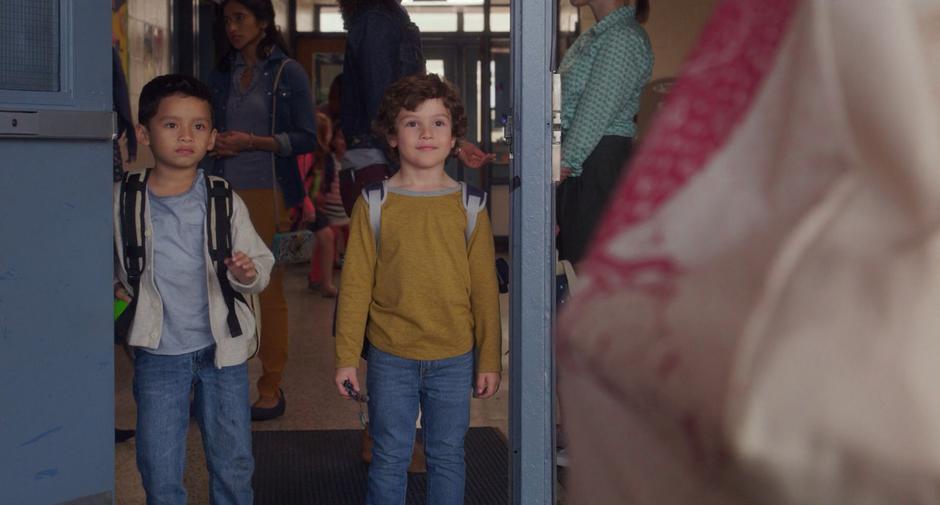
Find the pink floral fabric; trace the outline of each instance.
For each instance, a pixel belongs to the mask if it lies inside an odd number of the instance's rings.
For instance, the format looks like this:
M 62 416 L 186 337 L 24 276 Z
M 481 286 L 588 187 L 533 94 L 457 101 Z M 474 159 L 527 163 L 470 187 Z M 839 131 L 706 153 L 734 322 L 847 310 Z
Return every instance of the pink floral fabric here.
M 940 444 L 924 443 L 940 436 L 940 400 L 933 399 L 940 372 L 933 357 L 940 355 L 940 247 L 934 245 L 940 205 L 940 2 L 929 0 L 882 1 L 876 10 L 840 0 L 724 0 L 719 4 L 618 189 L 579 276 L 578 292 L 560 316 L 557 340 L 562 415 L 572 463 L 569 487 L 573 503 L 686 504 L 828 503 L 917 504 L 940 503 Z

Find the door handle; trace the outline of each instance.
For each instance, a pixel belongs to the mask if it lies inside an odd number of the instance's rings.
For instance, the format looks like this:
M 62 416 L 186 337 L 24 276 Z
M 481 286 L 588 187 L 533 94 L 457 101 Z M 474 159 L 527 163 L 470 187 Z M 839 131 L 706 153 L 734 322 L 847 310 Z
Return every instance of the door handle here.
M 0 110 L 0 138 L 41 139 L 112 140 L 115 127 L 115 118 L 113 111 L 90 111 L 44 110 L 18 111 Z

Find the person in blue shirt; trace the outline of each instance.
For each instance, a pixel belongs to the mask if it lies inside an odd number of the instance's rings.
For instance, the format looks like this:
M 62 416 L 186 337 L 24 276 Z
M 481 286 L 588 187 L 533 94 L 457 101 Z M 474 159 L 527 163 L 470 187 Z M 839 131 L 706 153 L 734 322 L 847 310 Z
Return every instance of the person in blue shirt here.
M 299 63 L 289 58 L 286 44 L 274 22 L 274 9 L 270 0 L 227 0 L 222 2 L 225 33 L 231 48 L 223 57 L 209 80 L 213 93 L 213 105 L 219 133 L 212 155 L 215 159 L 214 173 L 224 176 L 247 204 L 258 233 L 270 245 L 276 231 L 287 229 L 289 211 L 302 205 L 305 193 L 295 162 L 297 154 L 312 152 L 316 146 L 316 130 L 312 96 L 307 75 Z M 284 415 L 286 403 L 281 386 L 283 372 L 288 356 L 288 318 L 280 268 L 275 268 L 268 288 L 260 296 L 262 332 L 264 336 L 259 355 L 264 370 L 257 384 L 259 397 L 252 407 L 252 420 L 268 420 Z
M 395 168 L 386 157 L 385 140 L 374 135 L 372 125 L 383 97 L 389 86 L 403 77 L 426 73 L 425 62 L 420 37 L 420 32 L 398 0 L 338 0 L 347 33 L 341 96 L 341 122 L 348 149 L 343 159 L 340 175 L 341 193 L 346 212 L 351 216 L 352 208 L 363 187 L 391 176 Z M 472 143 L 461 140 L 457 150 L 460 161 L 467 167 L 480 168 L 494 159 L 494 155 L 485 153 Z
M 649 0 L 636 0 L 635 5 L 625 5 L 624 0 L 569 0 L 574 7 L 589 6 L 597 23 L 580 35 L 566 53 L 559 69 L 562 80 L 562 166 L 561 171 L 562 181 L 557 190 L 558 251 L 560 258 L 576 263 L 582 259 L 611 192 L 615 188 L 631 152 L 637 129 L 635 118 L 638 112 L 641 91 L 651 77 L 654 59 L 648 35 L 641 25 L 649 17 Z

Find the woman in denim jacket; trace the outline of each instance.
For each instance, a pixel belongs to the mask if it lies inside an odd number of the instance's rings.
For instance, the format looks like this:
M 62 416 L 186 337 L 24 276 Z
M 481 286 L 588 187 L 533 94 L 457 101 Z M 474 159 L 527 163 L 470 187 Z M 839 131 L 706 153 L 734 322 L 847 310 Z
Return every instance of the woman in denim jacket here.
M 392 172 L 385 154 L 385 140 L 377 137 L 372 132 L 371 126 L 386 90 L 391 84 L 406 76 L 425 73 L 425 62 L 420 39 L 420 32 L 398 0 L 338 0 L 347 32 L 341 96 L 341 124 L 348 148 L 340 173 L 341 193 L 347 214 L 351 214 L 353 204 L 364 186 L 390 176 Z M 458 147 L 458 156 L 463 164 L 471 168 L 479 168 L 493 159 L 493 155 L 485 153 L 472 143 L 461 141 Z
M 274 9 L 270 0 L 225 0 L 223 4 L 225 32 L 231 47 L 210 77 L 216 126 L 219 132 L 212 155 L 215 159 L 214 173 L 224 176 L 246 203 L 256 230 L 269 245 L 277 229 L 288 217 L 288 210 L 302 204 L 305 193 L 296 166 L 295 155 L 313 151 L 316 146 L 316 131 L 312 97 L 307 76 L 300 64 L 288 58 L 286 44 L 274 22 Z M 283 414 L 286 404 L 280 386 L 288 348 L 287 308 L 282 286 L 283 271 L 275 267 L 269 286 L 261 295 L 262 338 L 259 352 L 264 371 L 258 383 L 259 399 L 252 407 L 252 419 L 257 420 L 273 419 Z M 274 190 L 275 183 L 283 198 L 278 198 Z M 281 70 L 276 89 L 273 82 Z

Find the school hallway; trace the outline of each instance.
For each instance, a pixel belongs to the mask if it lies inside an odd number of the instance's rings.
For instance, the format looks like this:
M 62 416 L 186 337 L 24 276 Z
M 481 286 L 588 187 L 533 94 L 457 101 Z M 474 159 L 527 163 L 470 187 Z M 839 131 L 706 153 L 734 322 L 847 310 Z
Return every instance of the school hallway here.
M 322 297 L 320 292 L 308 289 L 306 274 L 309 265 L 286 266 L 284 288 L 289 310 L 290 350 L 282 387 L 287 407 L 284 416 L 273 420 L 252 423 L 253 432 L 282 432 L 333 431 L 337 439 L 350 440 L 349 433 L 335 430 L 361 430 L 358 404 L 340 398 L 333 384 L 333 338 L 331 334 L 332 316 L 335 299 Z M 500 390 L 492 399 L 471 401 L 471 428 L 487 427 L 496 429 L 504 442 L 508 437 L 508 349 L 508 295 L 500 295 L 503 332 L 503 375 Z M 135 459 L 136 453 L 135 438 L 115 445 L 115 503 L 121 505 L 144 505 L 146 501 Z M 189 504 L 208 504 L 208 478 L 199 430 L 195 421 L 191 419 L 188 439 L 185 478 Z M 133 428 L 135 421 L 135 407 L 132 390 L 133 367 L 122 350 L 115 348 L 115 425 L 119 428 Z M 364 472 L 366 467 L 358 458 L 359 448 L 357 436 L 355 449 L 341 453 L 353 455 L 353 461 L 335 461 L 335 468 L 352 468 L 356 470 L 350 479 Z M 261 373 L 261 365 L 257 357 L 249 361 L 252 401 L 256 398 L 255 383 Z M 256 480 L 256 505 L 290 505 L 289 503 L 262 501 Z M 256 475 L 271 475 L 271 471 L 265 472 L 261 462 L 256 461 Z M 473 466 L 474 450 L 467 448 L 468 469 Z M 255 435 L 255 451 L 264 450 L 263 443 Z M 508 490 L 508 474 L 503 476 L 502 488 Z M 319 483 L 286 483 L 290 485 L 315 486 Z M 331 433 L 317 433 L 320 440 L 331 437 Z M 343 505 L 343 501 L 331 501 L 329 505 Z M 337 269 L 335 275 L 338 283 L 340 273 Z M 364 385 L 364 375 L 360 372 L 360 380 Z M 292 464 L 279 461 L 278 466 Z
M 151 150 L 141 143 L 132 157 L 131 146 L 142 87 L 158 76 L 177 73 L 207 81 L 228 49 L 222 0 L 112 0 L 110 12 L 99 2 L 4 0 L 0 22 L 22 47 L 8 50 L 0 91 L 0 150 L 6 166 L 0 183 L 5 241 L 0 244 L 0 342 L 4 343 L 0 387 L 6 408 L 0 416 L 1 505 L 133 505 L 146 503 L 136 460 L 136 439 L 114 444 L 114 429 L 136 429 L 132 360 L 113 341 L 113 175 L 154 166 Z M 472 400 L 467 445 L 467 505 L 520 503 L 562 504 L 569 499 L 561 485 L 572 473 L 556 464 L 555 450 L 560 448 L 555 377 L 555 309 L 559 283 L 555 248 L 553 127 L 544 120 L 553 114 L 558 60 L 577 38 L 598 23 L 591 8 L 564 0 L 549 2 L 498 0 L 399 0 L 420 33 L 426 69 L 454 83 L 466 108 L 467 141 L 496 156 L 479 171 L 455 162 L 448 166 L 450 176 L 488 191 L 487 207 L 497 251 L 512 251 L 512 311 L 507 293 L 500 296 L 503 374 L 499 392 L 490 400 Z M 289 350 L 283 381 L 287 413 L 276 420 L 252 423 L 255 458 L 255 503 L 283 505 L 364 503 L 366 464 L 361 461 L 360 406 L 339 396 L 334 385 L 334 342 L 331 329 L 335 301 L 307 288 L 307 265 L 288 267 L 283 283 L 289 311 Z M 304 68 L 315 106 L 328 105 L 332 81 L 343 72 L 347 34 L 337 0 L 272 0 L 275 18 L 293 59 Z M 641 133 L 674 80 L 716 0 L 668 0 L 659 4 L 649 27 L 657 62 L 637 120 Z M 189 504 L 209 504 L 209 480 L 199 428 L 191 419 L 187 438 L 185 480 Z M 346 482 L 343 495 L 297 488 L 297 499 L 271 499 L 271 491 L 342 481 Z M 256 401 L 261 362 L 249 359 L 250 402 Z M 410 475 L 408 505 L 425 502 L 413 496 L 411 484 L 425 477 Z M 497 487 L 500 494 L 489 501 L 471 496 L 485 496 Z

